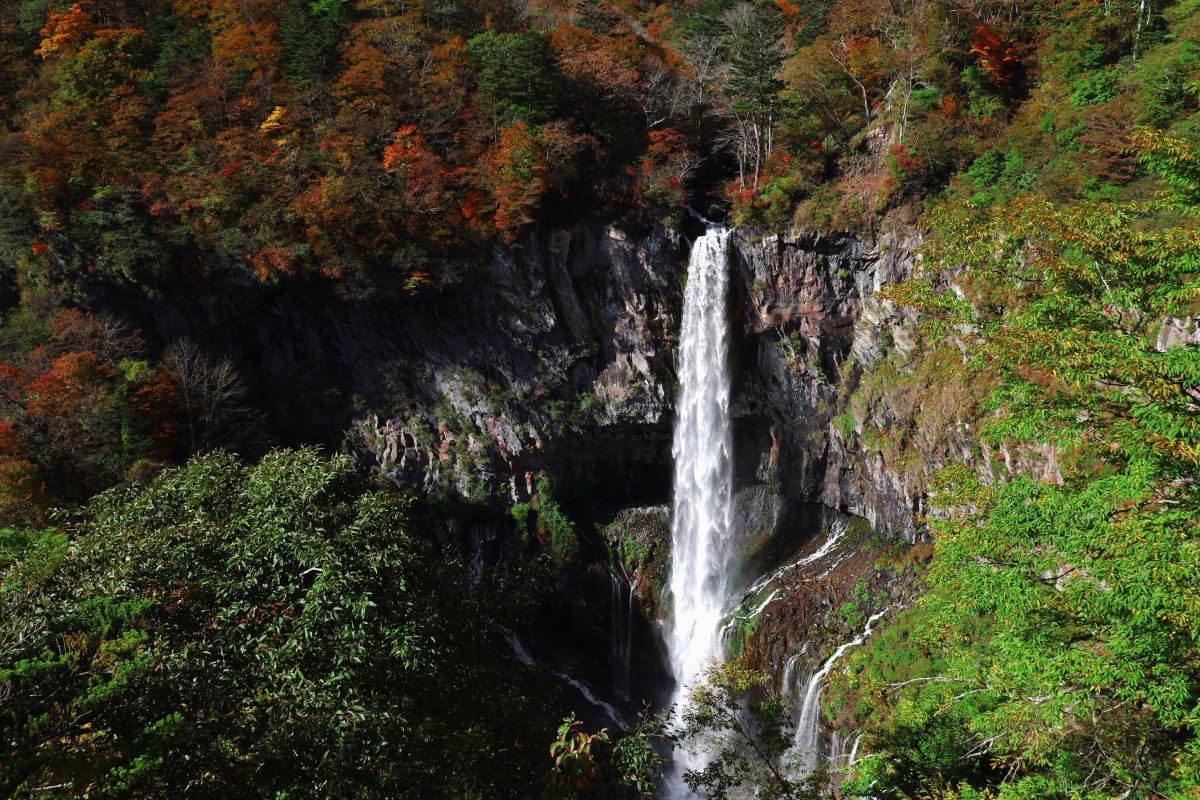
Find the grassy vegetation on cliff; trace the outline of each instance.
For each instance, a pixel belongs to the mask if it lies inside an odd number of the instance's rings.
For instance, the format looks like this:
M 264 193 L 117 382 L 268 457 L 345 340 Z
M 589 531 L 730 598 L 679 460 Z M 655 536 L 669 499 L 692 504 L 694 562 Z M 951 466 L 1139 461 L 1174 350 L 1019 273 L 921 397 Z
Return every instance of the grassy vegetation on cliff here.
M 985 216 L 944 213 L 926 277 L 888 289 L 890 297 L 919 309 L 937 346 L 966 354 L 968 374 L 995 386 L 985 404 L 978 435 L 994 448 L 1051 459 L 1044 476 L 956 465 L 943 470 L 932 488 L 938 513 L 929 517 L 936 551 L 927 577 L 929 590 L 858 658 L 858 688 L 877 705 L 865 710 L 867 735 L 858 786 L 875 797 L 942 796 L 1021 798 L 1192 797 L 1200 788 L 1200 554 L 1196 539 L 1200 509 L 1200 350 L 1193 339 L 1200 275 L 1200 151 L 1185 142 L 1143 131 L 1136 137 L 1139 159 L 1163 175 L 1163 191 L 1143 203 L 1081 203 L 1066 207 L 1027 197 Z M 958 296 L 937 271 L 958 264 L 967 269 Z M 908 672 L 874 666 L 905 660 L 915 641 L 922 656 Z

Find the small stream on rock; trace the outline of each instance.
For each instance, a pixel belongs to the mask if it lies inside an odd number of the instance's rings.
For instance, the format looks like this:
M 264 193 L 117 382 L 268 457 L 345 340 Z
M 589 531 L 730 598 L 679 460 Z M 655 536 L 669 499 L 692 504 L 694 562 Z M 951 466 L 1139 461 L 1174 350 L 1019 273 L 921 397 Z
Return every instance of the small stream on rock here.
M 825 661 L 820 668 L 808 681 L 800 708 L 800 714 L 794 734 L 792 749 L 797 758 L 797 769 L 799 777 L 806 777 L 814 772 L 822 755 L 820 736 L 821 716 L 821 705 L 820 700 L 824 682 L 835 665 L 847 650 L 863 643 L 870 635 L 876 622 L 891 610 L 886 608 L 868 618 L 864 630 L 852 639 L 841 644 Z M 841 766 L 830 762 L 831 770 Z

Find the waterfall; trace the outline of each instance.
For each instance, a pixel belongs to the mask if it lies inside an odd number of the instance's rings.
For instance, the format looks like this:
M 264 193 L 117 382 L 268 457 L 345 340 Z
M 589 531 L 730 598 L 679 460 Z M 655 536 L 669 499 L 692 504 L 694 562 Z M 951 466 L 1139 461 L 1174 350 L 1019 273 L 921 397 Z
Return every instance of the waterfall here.
M 628 600 L 625 630 L 625 638 L 623 654 L 624 658 L 622 665 L 622 678 L 625 689 L 625 700 L 632 700 L 632 664 L 633 642 L 634 610 L 634 590 L 631 584 L 627 596 Z
M 818 549 L 794 562 L 787 564 L 760 578 L 741 594 L 741 603 L 743 604 L 789 573 L 799 570 L 822 559 L 836 548 L 849 528 L 844 521 L 839 519 L 834 522 L 825 541 L 820 545 Z M 841 563 L 840 559 L 817 578 L 823 578 L 832 572 Z
M 841 772 L 842 777 L 852 775 L 851 770 L 856 764 L 857 752 L 865 734 L 860 732 L 855 737 L 844 767 Z
M 675 704 L 685 701 L 688 687 L 698 682 L 711 659 L 719 655 L 718 628 L 729 593 L 729 570 L 732 517 L 732 440 L 729 410 L 731 387 L 728 359 L 729 324 L 726 316 L 729 230 L 712 226 L 693 244 L 687 276 L 680 343 L 679 388 L 674 435 L 674 509 L 672 525 L 672 570 L 669 587 L 674 607 L 666 642 L 676 686 Z
M 820 720 L 821 714 L 820 697 L 824 682 L 835 664 L 849 648 L 862 644 L 871 634 L 874 624 L 887 613 L 889 609 L 884 609 L 871 616 L 867 621 L 865 628 L 855 638 L 840 645 L 808 682 L 799 719 L 794 736 L 792 750 L 798 757 L 799 776 L 811 775 L 816 768 L 820 752 Z
M 610 664 L 613 681 L 613 688 L 617 696 L 628 702 L 632 700 L 632 661 L 634 613 L 634 594 L 631 582 L 628 586 L 614 575 L 610 578 L 612 586 L 610 605 Z

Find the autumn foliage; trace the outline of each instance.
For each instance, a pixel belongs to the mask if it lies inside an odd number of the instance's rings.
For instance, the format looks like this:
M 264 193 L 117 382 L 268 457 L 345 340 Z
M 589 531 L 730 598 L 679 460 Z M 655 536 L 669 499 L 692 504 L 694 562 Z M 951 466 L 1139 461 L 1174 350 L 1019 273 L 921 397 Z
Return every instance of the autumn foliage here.
M 44 57 L 77 43 L 95 30 L 96 26 L 88 12 L 78 2 L 62 12 L 50 11 L 48 23 L 40 30 L 41 44 L 34 54 Z
M 969 53 L 977 57 L 981 67 L 997 84 L 1007 84 L 1013 82 L 1020 60 L 1013 47 L 1002 41 L 991 26 L 984 24 L 976 27 Z
M 28 314 L 4 329 L 9 342 L 18 333 L 32 346 L 6 350 L 6 360 L 0 363 L 0 525 L 37 521 L 46 507 L 84 498 L 139 471 L 176 460 L 187 454 L 187 444 L 180 438 L 188 419 L 181 402 L 179 377 L 145 360 L 145 344 L 123 325 L 78 309 L 67 308 L 39 316 Z
M 0 107 L 13 124 L 0 132 L 0 201 L 16 215 L 6 269 L 32 271 L 50 283 L 90 276 L 142 284 L 236 267 L 265 282 L 390 271 L 414 245 L 434 262 L 519 237 L 528 223 L 589 213 L 643 225 L 700 196 L 733 202 L 736 219 L 774 226 L 801 222 L 853 227 L 951 182 L 1013 125 L 1031 174 L 1047 166 L 1046 181 L 1070 191 L 1090 181 L 1119 184 L 1132 179 L 1120 140 L 1132 121 L 1159 124 L 1197 103 L 1194 63 L 1157 55 L 1154 69 L 1126 80 L 1120 74 L 1155 41 L 1194 41 L 1196 29 L 1181 10 L 1176 24 L 1154 3 L 1132 15 L 1128 7 L 1063 0 L 1027 7 L 931 0 L 803 0 L 619 3 L 603 0 L 476 0 L 428 7 L 374 0 L 135 0 L 84 0 L 0 8 Z M 894 145 L 913 155 L 902 182 L 891 175 Z M 451 277 L 431 268 L 422 286 L 442 288 Z M 1045 115 L 1067 92 L 1072 108 Z M 1029 95 L 1041 82 L 1051 87 L 1041 100 Z
M 671 127 L 649 132 L 646 153 L 638 165 L 636 173 L 639 194 L 648 203 L 657 204 L 664 210 L 683 206 L 687 197 L 685 181 L 697 165 L 698 160 L 694 154 L 688 150 L 688 141 L 680 132 Z
M 534 219 L 532 215 L 546 182 L 547 166 L 536 140 L 524 122 L 517 122 L 502 131 L 498 141 L 489 152 L 483 180 L 495 202 L 495 222 L 504 239 L 513 241 L 521 227 Z
M 0 134 L 0 146 L 6 154 L 4 204 L 20 210 L 25 252 L 57 277 L 91 274 L 148 283 L 180 269 L 239 268 L 266 282 L 317 274 L 336 276 L 388 268 L 411 243 L 438 255 L 512 238 L 542 210 L 608 202 L 637 190 L 627 168 L 640 163 L 648 137 L 667 120 L 647 117 L 648 104 L 664 101 L 687 70 L 602 2 L 582 17 L 563 6 L 547 3 L 537 27 L 491 0 L 472 0 L 452 10 L 431 11 L 367 0 L 302 2 L 155 0 L 83 0 L 46 8 L 32 36 L 21 36 L 15 9 L 0 10 L 2 100 L 21 122 Z

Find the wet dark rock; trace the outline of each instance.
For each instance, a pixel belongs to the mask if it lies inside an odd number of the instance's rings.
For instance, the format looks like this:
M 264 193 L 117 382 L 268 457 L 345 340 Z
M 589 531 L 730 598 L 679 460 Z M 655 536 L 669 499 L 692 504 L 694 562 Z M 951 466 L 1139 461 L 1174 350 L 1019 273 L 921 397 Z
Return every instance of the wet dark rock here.
M 348 283 L 306 279 L 265 286 L 237 272 L 156 288 L 108 285 L 94 287 L 91 305 L 133 323 L 158 347 L 187 335 L 212 357 L 229 356 L 244 376 L 257 403 L 266 410 L 280 443 L 322 442 L 337 448 L 349 430 L 346 447 L 362 465 L 400 486 L 462 494 L 498 490 L 524 498 L 525 473 L 540 470 L 605 474 L 613 484 L 655 485 L 661 502 L 669 454 L 674 345 L 687 244 L 664 227 L 631 234 L 599 222 L 584 222 L 567 229 L 531 228 L 515 246 L 496 248 L 458 266 L 458 282 L 413 296 L 386 286 L 386 275 L 376 285 L 351 292 Z

